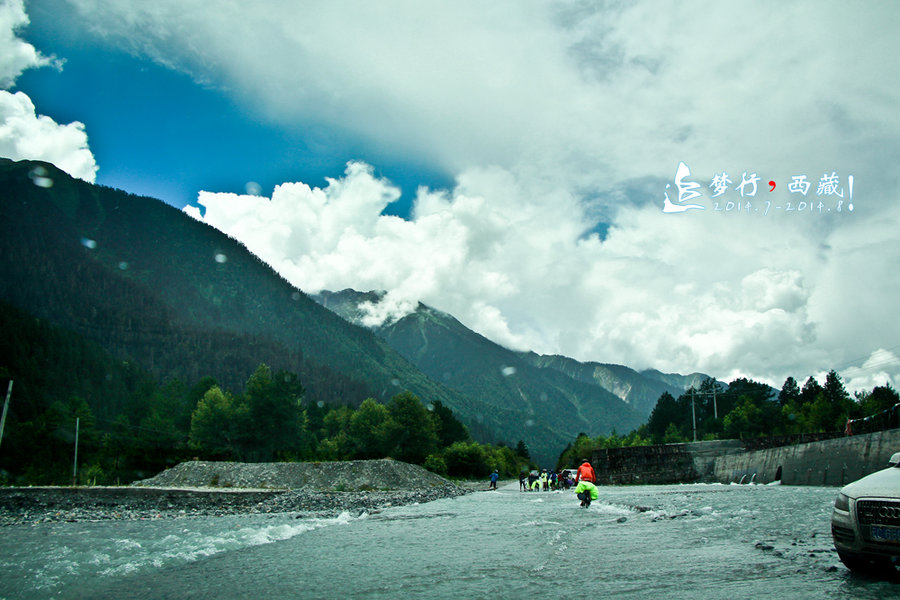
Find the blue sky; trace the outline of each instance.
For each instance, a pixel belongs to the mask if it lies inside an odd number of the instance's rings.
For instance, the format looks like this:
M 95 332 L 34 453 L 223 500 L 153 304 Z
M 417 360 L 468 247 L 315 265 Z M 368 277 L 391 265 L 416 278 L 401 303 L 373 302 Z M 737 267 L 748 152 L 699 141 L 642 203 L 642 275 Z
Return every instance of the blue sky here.
M 508 347 L 672 372 L 704 371 L 726 380 L 744 375 L 780 386 L 787 375 L 803 380 L 837 368 L 853 390 L 900 379 L 900 326 L 893 308 L 900 293 L 899 264 L 900 104 L 900 15 L 895 2 L 677 2 L 429 2 L 158 0 L 0 0 L 0 156 L 49 160 L 75 176 L 161 199 L 237 238 L 302 290 L 384 289 L 385 300 L 365 309 L 370 324 L 401 316 L 421 301 L 452 314 L 473 329 Z M 666 194 L 677 204 L 703 206 L 672 215 L 663 211 Z M 675 177 L 682 162 L 691 170 L 681 194 Z M 790 188 L 796 177 L 812 187 L 806 196 Z M 717 197 L 714 184 L 727 174 L 729 186 Z
M 257 182 L 266 194 L 283 181 L 300 180 L 323 186 L 325 177 L 341 176 L 349 156 L 378 163 L 380 173 L 401 187 L 406 194 L 389 212 L 406 212 L 418 185 L 446 186 L 452 183 L 452 175 L 407 160 L 399 161 L 374 154 L 349 133 L 273 123 L 237 104 L 228 94 L 212 85 L 199 85 L 189 76 L 117 49 L 105 47 L 94 39 L 71 30 L 63 24 L 74 18 L 71 6 L 60 2 L 29 3 L 31 23 L 22 36 L 45 54 L 64 59 L 63 69 L 44 68 L 27 71 L 17 81 L 16 89 L 27 93 L 46 115 L 61 123 L 84 122 L 91 139 L 91 148 L 100 166 L 96 182 L 161 199 L 179 208 L 194 201 L 201 188 L 244 193 L 248 182 Z

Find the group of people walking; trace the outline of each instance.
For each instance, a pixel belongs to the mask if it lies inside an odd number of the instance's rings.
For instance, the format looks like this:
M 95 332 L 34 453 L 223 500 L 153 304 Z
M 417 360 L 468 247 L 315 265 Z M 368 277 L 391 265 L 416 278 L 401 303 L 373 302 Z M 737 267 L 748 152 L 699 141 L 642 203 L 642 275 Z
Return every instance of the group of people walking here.
M 519 477 L 520 491 L 546 491 L 563 489 L 568 490 L 574 485 L 576 494 L 581 503 L 581 507 L 589 507 L 591 502 L 598 499 L 599 495 L 595 482 L 596 478 L 595 473 L 589 461 L 585 458 L 572 477 L 571 471 L 566 470 L 559 474 L 555 472 L 549 472 L 544 468 L 540 474 L 533 470 L 527 477 L 523 472 Z M 493 482 L 491 488 L 496 489 Z
M 520 491 L 547 491 L 559 489 L 562 486 L 567 486 L 568 484 L 565 478 L 555 472 L 548 472 L 545 468 L 539 475 L 536 471 L 532 471 L 527 477 L 523 472 L 519 477 L 520 487 Z

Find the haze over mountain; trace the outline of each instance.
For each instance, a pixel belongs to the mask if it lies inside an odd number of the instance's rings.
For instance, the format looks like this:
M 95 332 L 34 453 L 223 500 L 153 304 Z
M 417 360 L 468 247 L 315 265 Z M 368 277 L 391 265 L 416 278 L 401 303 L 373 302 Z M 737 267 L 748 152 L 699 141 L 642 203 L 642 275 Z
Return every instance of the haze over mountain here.
M 708 376 L 700 374 L 690 376 L 668 375 L 655 371 L 641 373 L 621 365 L 580 362 L 564 356 L 542 356 L 532 352 L 517 352 L 506 348 L 468 329 L 453 316 L 420 303 L 415 311 L 399 319 L 372 326 L 372 330 L 392 347 L 431 377 L 470 395 L 489 395 L 506 407 L 524 403 L 528 408 L 527 428 L 541 422 L 550 423 L 570 440 L 579 432 L 592 430 L 597 422 L 607 422 L 620 433 L 626 433 L 647 419 L 661 393 L 668 392 L 676 396 L 693 383 L 697 384 Z M 369 306 L 379 303 L 385 292 L 359 292 L 348 289 L 338 292 L 322 292 L 311 297 L 351 322 L 366 326 Z
M 455 412 L 479 441 L 513 443 L 522 438 L 539 461 L 554 461 L 565 444 L 581 431 L 594 435 L 630 430 L 645 420 L 650 396 L 624 395 L 630 404 L 593 382 L 572 377 L 563 370 L 534 363 L 536 358 L 507 350 L 466 329 L 452 317 L 425 307 L 375 334 L 328 311 L 287 282 L 235 240 L 162 202 L 74 179 L 47 163 L 1 160 L 0 165 L 0 298 L 15 307 L 97 343 L 121 360 L 135 361 L 159 379 L 177 377 L 189 383 L 210 374 L 226 385 L 239 388 L 259 362 L 300 373 L 310 399 L 356 406 L 369 396 L 383 401 L 407 388 L 427 403 L 437 399 Z M 657 384 L 641 380 L 651 397 Z

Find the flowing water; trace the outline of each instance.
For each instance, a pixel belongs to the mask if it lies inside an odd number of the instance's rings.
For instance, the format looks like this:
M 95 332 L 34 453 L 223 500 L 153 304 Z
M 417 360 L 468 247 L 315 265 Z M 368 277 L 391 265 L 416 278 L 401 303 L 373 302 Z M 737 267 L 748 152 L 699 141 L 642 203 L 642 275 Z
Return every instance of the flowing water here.
M 584 510 L 572 492 L 519 492 L 516 483 L 491 491 L 419 505 L 391 508 L 375 514 L 324 519 L 297 519 L 290 515 L 229 517 L 98 523 L 53 523 L 7 527 L 0 530 L 0 598 L 216 598 L 484 598 L 571 597 L 696 599 L 701 598 L 900 598 L 900 584 L 852 575 L 840 563 L 831 543 L 829 519 L 836 488 L 742 485 L 602 487 L 600 499 Z

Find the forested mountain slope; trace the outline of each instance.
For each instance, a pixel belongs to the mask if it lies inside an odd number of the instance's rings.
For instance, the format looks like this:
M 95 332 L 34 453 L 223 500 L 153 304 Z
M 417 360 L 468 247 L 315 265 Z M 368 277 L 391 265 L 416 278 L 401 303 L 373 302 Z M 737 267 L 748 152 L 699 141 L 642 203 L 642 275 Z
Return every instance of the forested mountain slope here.
M 160 380 L 176 377 L 189 383 L 209 374 L 229 388 L 239 389 L 260 362 L 300 374 L 309 398 L 357 406 L 368 396 L 383 400 L 408 389 L 426 401 L 438 400 L 461 416 L 478 439 L 493 441 L 498 421 L 478 402 L 433 381 L 370 332 L 342 320 L 285 281 L 238 242 L 160 201 L 75 180 L 48 163 L 0 160 L 0 300 L 99 344 L 119 359 L 135 361 Z

